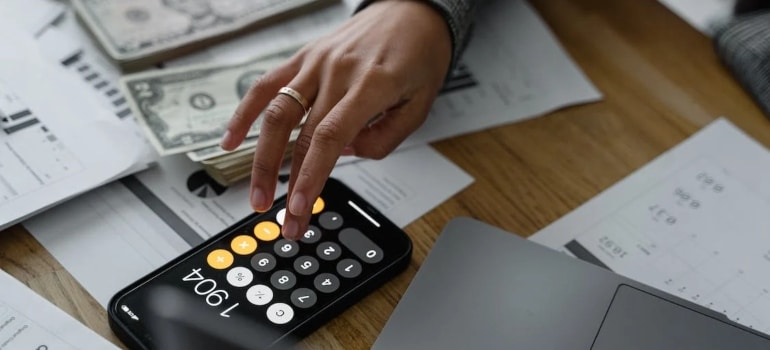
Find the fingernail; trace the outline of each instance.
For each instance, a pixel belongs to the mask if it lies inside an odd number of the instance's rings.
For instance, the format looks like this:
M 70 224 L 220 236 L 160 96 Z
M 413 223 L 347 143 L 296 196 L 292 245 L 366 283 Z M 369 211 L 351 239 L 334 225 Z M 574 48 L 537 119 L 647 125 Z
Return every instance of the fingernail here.
M 293 220 L 290 220 L 285 222 L 283 228 L 282 233 L 284 237 L 291 240 L 295 240 L 297 239 L 299 235 L 297 222 Z
M 265 205 L 266 198 L 264 193 L 265 192 L 258 188 L 255 188 L 252 193 L 251 198 L 251 204 L 255 211 L 262 212 L 267 210 L 267 208 L 265 208 L 266 204 Z
M 291 195 L 289 206 L 289 210 L 292 214 L 296 216 L 300 216 L 304 214 L 307 209 L 308 205 L 305 196 L 301 193 L 295 193 Z
M 220 147 L 224 149 L 229 149 L 229 147 L 232 141 L 232 135 L 230 131 L 228 130 L 227 130 L 224 135 L 220 143 Z

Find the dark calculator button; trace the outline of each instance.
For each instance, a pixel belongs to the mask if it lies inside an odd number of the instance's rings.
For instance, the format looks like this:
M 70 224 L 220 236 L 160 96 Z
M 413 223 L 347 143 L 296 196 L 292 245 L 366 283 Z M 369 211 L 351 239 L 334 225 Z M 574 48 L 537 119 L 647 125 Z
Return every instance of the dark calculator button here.
M 329 211 L 324 213 L 320 214 L 319 219 L 319 223 L 322 228 L 329 230 L 334 230 L 338 229 L 343 225 L 343 221 L 342 216 L 338 213 Z
M 280 239 L 282 240 L 277 241 L 274 246 L 274 250 L 277 255 L 281 257 L 288 258 L 295 256 L 298 252 L 299 248 L 298 244 L 294 241 L 289 240 L 285 239 Z
M 339 279 L 335 275 L 328 273 L 320 273 L 314 280 L 314 285 L 316 289 L 324 293 L 331 293 L 335 291 L 339 288 L 340 284 Z
M 314 305 L 317 301 L 317 297 L 316 293 L 312 290 L 307 288 L 299 288 L 292 292 L 290 299 L 292 303 L 297 307 L 302 308 L 308 308 Z
M 273 273 L 270 280 L 272 285 L 277 289 L 282 290 L 286 290 L 291 289 L 295 285 L 297 280 L 295 275 L 291 272 L 286 270 L 280 270 Z
M 251 265 L 256 271 L 261 272 L 268 272 L 275 268 L 276 264 L 276 260 L 274 256 L 266 252 L 262 252 L 255 255 L 251 258 Z
M 373 264 L 381 261 L 383 257 L 383 250 L 361 232 L 359 230 L 352 228 L 345 228 L 339 234 L 339 239 L 341 243 L 355 254 L 358 258 L 367 263 Z
M 294 267 L 295 271 L 302 275 L 311 275 L 317 272 L 319 268 L 319 264 L 318 260 L 310 256 L 301 256 L 296 259 L 294 263 Z
M 358 276 L 362 271 L 362 265 L 358 261 L 351 259 L 343 259 L 337 264 L 336 269 L 339 275 L 346 278 L 354 278 Z
M 321 231 L 318 227 L 311 225 L 309 225 L 307 230 L 303 235 L 301 239 L 302 242 L 307 244 L 311 244 L 315 243 L 319 241 L 321 237 Z
M 341 253 L 341 248 L 338 244 L 331 242 L 323 242 L 317 246 L 316 251 L 318 256 L 322 259 L 328 261 L 332 261 L 340 257 Z

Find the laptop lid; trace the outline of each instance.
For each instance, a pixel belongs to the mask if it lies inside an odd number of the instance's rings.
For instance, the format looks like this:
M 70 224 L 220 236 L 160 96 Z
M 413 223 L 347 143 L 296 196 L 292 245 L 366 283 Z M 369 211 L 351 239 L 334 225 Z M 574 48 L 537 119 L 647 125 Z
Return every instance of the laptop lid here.
M 375 350 L 394 349 L 593 349 L 598 350 L 621 349 L 770 349 L 770 339 L 732 323 L 719 314 L 622 277 L 609 271 L 551 250 L 512 234 L 472 219 L 460 218 L 450 222 L 440 236 L 373 346 Z

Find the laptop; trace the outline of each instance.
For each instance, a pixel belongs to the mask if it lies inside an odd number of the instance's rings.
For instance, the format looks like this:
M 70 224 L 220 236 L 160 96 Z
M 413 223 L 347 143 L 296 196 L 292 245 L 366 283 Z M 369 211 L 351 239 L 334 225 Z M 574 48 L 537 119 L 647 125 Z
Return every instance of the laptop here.
M 373 346 L 374 350 L 443 349 L 483 349 L 560 350 L 567 349 L 606 350 L 693 349 L 704 350 L 739 349 L 743 350 L 770 349 L 770 337 L 730 321 L 724 315 L 618 275 L 610 271 L 552 250 L 490 225 L 467 218 L 458 218 L 450 222 L 439 237 Z

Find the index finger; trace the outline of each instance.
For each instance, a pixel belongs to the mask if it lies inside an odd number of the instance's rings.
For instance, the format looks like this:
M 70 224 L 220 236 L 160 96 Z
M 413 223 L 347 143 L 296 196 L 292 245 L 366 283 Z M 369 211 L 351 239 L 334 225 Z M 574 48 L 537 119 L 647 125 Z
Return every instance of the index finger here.
M 287 208 L 291 215 L 297 217 L 305 217 L 309 212 L 312 201 L 319 196 L 343 148 L 354 139 L 359 132 L 373 116 L 386 109 L 391 103 L 390 99 L 381 95 L 381 91 L 360 86 L 355 89 L 349 90 L 324 119 L 319 122 L 313 134 L 310 146 L 297 173 L 292 175 L 293 179 L 293 184 Z

